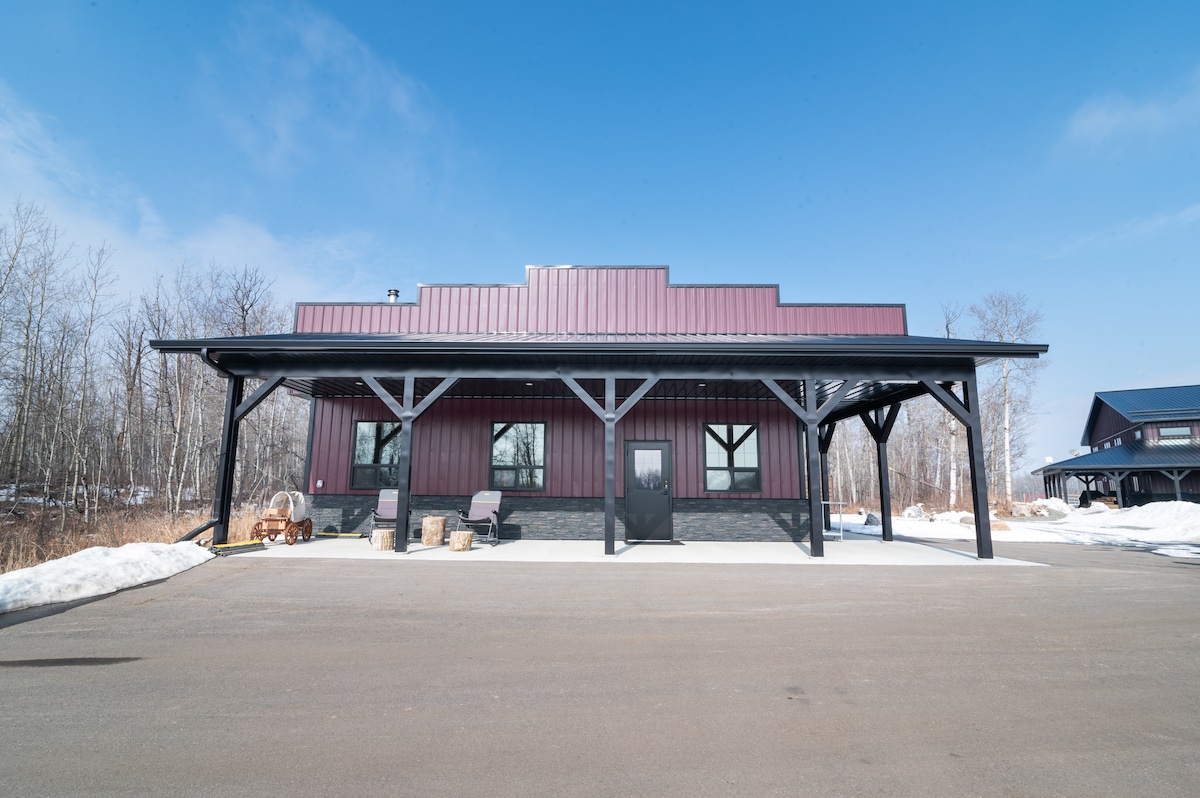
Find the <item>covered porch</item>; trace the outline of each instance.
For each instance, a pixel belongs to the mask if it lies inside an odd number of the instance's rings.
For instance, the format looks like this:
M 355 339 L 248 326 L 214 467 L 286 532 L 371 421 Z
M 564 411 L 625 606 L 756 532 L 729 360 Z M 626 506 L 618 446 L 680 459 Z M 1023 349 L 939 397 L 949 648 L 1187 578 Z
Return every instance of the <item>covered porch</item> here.
M 1067 481 L 1073 478 L 1079 481 L 1085 491 L 1096 493 L 1112 491 L 1119 508 L 1149 500 L 1194 500 L 1200 472 L 1200 445 L 1192 442 L 1163 442 L 1143 439 L 1112 447 L 1041 467 L 1033 471 L 1033 475 L 1042 477 L 1047 496 L 1067 500 Z M 1101 492 L 1101 479 L 1108 488 Z
M 413 432 L 423 415 L 441 399 L 460 396 L 526 398 L 571 396 L 583 405 L 603 430 L 603 450 L 577 452 L 577 458 L 594 458 L 603 473 L 604 554 L 617 552 L 617 428 L 630 411 L 646 399 L 741 398 L 777 402 L 796 419 L 800 505 L 808 527 L 809 555 L 823 558 L 828 505 L 827 453 L 838 423 L 864 422 L 876 444 L 884 541 L 892 538 L 886 446 L 903 402 L 930 394 L 966 429 L 978 558 L 992 559 L 976 369 L 997 358 L 1038 357 L 1046 346 L 901 336 L 832 336 L 745 334 L 300 334 L 150 342 L 160 352 L 198 355 L 228 379 L 212 521 L 214 543 L 227 539 L 239 426 L 244 418 L 270 393 L 283 387 L 309 397 L 375 397 L 401 422 L 395 551 L 407 551 L 413 458 Z M 247 394 L 247 380 L 263 381 Z

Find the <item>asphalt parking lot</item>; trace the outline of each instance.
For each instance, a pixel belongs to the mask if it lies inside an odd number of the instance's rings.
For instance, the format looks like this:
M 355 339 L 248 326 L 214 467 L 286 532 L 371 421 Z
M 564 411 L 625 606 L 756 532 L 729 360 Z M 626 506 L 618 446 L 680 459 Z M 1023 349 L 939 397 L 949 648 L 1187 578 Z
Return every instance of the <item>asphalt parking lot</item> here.
M 97 600 L 0 615 L 0 781 L 6 794 L 27 796 L 436 795 L 471 796 L 861 796 L 1194 796 L 1200 789 L 1200 565 L 1135 550 L 1049 544 L 1003 544 L 996 555 L 1050 563 L 1050 568 L 637 564 L 397 562 L 357 560 L 219 558 L 168 580 Z

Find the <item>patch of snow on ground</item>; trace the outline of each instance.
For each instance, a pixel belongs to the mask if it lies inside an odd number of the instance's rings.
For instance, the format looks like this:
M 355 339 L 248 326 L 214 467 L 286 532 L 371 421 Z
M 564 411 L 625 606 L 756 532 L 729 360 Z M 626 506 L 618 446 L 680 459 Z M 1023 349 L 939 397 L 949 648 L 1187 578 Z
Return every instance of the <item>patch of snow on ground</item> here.
M 1068 504 L 1062 499 L 1055 497 L 1034 500 L 1033 504 L 1044 507 L 1053 513 L 1064 515 L 1068 515 L 1074 512 L 1076 508 Z
M 1065 519 L 1052 523 L 1091 530 L 1103 530 L 1109 534 L 1119 534 L 1138 542 L 1185 542 L 1200 541 L 1200 504 L 1190 502 L 1169 501 L 1152 503 L 1139 507 L 1134 507 L 1090 513 L 1082 510 Z
M 1171 546 L 1162 548 L 1152 549 L 1153 553 L 1165 556 L 1185 558 L 1200 558 L 1200 546 Z
M 962 523 L 962 519 L 972 515 L 970 512 L 962 511 L 948 511 L 937 513 L 931 516 L 931 520 L 936 521 L 944 521 L 952 523 Z
M 0 613 L 48 604 L 72 601 L 98 596 L 169 577 L 193 567 L 215 556 L 208 550 L 189 542 L 172 544 L 158 543 L 132 543 L 117 548 L 93 547 L 66 557 L 0 575 Z
M 1153 503 L 1144 506 L 1112 510 L 1097 502 L 1090 508 L 1076 510 L 1066 507 L 1066 517 L 1056 520 L 1033 518 L 1003 518 L 1008 530 L 992 527 L 992 539 L 996 542 L 1049 542 L 1127 546 L 1155 546 L 1156 552 L 1169 556 L 1200 556 L 1200 504 L 1174 501 Z M 896 535 L 935 540 L 975 540 L 974 524 L 961 524 L 958 519 L 968 514 L 949 512 L 922 519 L 893 517 L 893 529 Z M 855 523 L 858 517 L 848 516 L 845 525 L 846 532 L 881 537 L 881 527 L 868 527 Z M 1058 506 L 1047 504 L 1051 509 L 1063 512 Z M 1176 546 L 1159 546 L 1155 544 L 1180 544 Z

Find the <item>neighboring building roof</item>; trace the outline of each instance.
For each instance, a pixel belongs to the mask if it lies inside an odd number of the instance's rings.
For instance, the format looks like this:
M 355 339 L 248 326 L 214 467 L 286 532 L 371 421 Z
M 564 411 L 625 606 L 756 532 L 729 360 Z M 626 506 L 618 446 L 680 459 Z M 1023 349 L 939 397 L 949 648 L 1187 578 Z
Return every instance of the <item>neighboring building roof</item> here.
M 1095 394 L 1081 441 L 1081 445 L 1089 445 L 1092 432 L 1099 416 L 1101 402 L 1135 424 L 1200 418 L 1200 385 L 1192 385 L 1099 392 Z
M 1128 444 L 1104 449 L 1067 460 L 1047 465 L 1033 471 L 1034 475 L 1093 473 L 1120 471 L 1144 471 L 1200 469 L 1200 443 L 1168 443 L 1153 441 L 1139 440 Z

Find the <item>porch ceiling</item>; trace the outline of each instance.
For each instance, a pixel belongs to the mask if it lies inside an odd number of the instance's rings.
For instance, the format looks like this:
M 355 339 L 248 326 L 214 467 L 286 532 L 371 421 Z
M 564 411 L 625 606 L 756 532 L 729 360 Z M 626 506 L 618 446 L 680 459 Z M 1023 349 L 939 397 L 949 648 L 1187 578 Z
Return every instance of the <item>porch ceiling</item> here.
M 560 378 L 570 375 L 600 401 L 605 377 L 616 377 L 618 400 L 630 394 L 648 377 L 659 378 L 646 399 L 776 399 L 760 380 L 773 378 L 793 397 L 802 402 L 802 379 L 816 379 L 819 402 L 836 391 L 845 378 L 859 382 L 828 420 L 836 420 L 925 393 L 919 380 L 958 381 L 979 366 L 1000 358 L 1037 358 L 1047 346 L 904 336 L 813 336 L 725 334 L 547 335 L 406 334 L 402 335 L 291 334 L 248 337 L 150 341 L 160 352 L 197 354 L 226 375 L 253 378 L 286 377 L 285 385 L 295 392 L 318 397 L 367 397 L 375 395 L 361 378 L 372 375 L 397 396 L 404 375 L 414 375 L 418 401 L 449 375 L 458 379 L 445 397 L 569 397 L 574 395 Z

